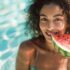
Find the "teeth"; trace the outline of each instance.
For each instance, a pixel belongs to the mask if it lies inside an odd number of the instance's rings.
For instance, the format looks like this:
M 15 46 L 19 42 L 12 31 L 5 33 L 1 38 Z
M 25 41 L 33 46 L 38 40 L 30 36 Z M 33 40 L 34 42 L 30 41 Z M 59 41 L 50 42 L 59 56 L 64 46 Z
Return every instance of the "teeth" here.
M 55 35 L 59 34 L 59 32 L 52 32 L 53 35 Z
M 46 33 L 48 36 L 55 35 L 59 34 L 59 32 L 46 32 Z

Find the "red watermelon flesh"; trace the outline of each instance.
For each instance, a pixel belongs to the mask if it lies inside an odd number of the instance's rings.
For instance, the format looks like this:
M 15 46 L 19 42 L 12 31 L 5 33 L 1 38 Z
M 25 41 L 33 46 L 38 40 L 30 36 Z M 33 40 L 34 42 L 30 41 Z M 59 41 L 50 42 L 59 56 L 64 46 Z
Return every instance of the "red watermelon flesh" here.
M 52 39 L 55 44 L 56 42 L 56 45 L 66 51 L 70 52 L 70 34 L 65 34 L 63 35 L 59 34 L 61 35 L 57 34 L 59 35 L 52 35 Z

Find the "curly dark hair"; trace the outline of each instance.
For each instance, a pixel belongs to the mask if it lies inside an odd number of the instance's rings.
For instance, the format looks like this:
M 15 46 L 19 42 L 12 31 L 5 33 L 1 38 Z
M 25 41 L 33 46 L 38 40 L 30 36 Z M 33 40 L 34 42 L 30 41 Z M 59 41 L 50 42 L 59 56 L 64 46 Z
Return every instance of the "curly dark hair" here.
M 53 4 L 57 5 L 62 9 L 63 9 L 64 12 L 67 16 L 67 21 L 70 27 L 70 6 L 67 0 L 35 0 L 35 1 L 31 6 L 29 10 L 30 16 L 29 18 L 31 22 L 30 23 L 31 26 L 34 31 L 36 30 L 36 31 L 40 32 L 39 23 L 40 15 L 40 11 L 44 4 L 45 5 Z

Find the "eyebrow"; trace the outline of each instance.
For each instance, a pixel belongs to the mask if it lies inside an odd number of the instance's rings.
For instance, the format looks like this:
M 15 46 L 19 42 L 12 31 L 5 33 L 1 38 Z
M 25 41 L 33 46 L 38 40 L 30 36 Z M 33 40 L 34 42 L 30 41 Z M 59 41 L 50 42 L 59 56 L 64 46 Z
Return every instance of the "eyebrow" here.
M 52 17 L 62 16 L 65 14 L 57 14 Z
M 52 17 L 62 16 L 65 14 L 57 14 Z M 45 14 L 40 14 L 40 16 L 48 17 L 45 15 Z
M 45 15 L 45 14 L 40 14 L 40 16 L 48 17 Z

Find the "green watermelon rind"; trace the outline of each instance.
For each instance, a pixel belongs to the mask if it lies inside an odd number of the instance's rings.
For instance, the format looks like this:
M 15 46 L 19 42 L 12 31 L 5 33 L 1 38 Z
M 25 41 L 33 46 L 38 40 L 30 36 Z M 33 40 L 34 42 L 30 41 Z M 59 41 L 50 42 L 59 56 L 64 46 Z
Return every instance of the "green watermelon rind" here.
M 52 40 L 54 47 L 57 51 L 59 53 L 65 57 L 70 57 L 70 52 L 66 51 L 62 48 L 59 47 L 56 43 L 56 41 L 55 43 L 52 37 Z

